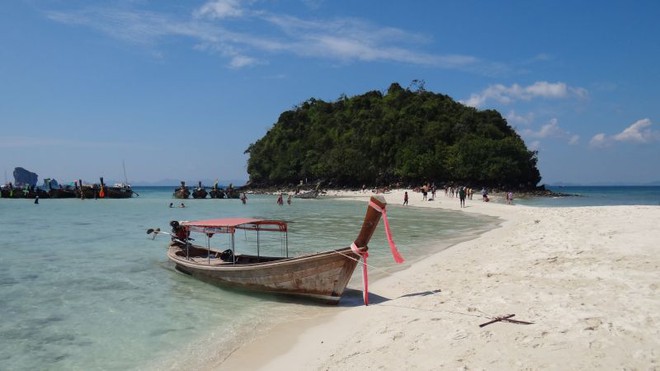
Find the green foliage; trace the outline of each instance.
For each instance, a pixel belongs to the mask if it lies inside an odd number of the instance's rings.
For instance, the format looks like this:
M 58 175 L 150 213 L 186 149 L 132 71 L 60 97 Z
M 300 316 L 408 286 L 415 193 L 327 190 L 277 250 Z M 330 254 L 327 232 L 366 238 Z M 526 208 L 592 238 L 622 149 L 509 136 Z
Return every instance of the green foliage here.
M 527 149 L 523 141 L 496 110 L 479 111 L 456 102 L 448 96 L 429 92 L 421 88 L 413 92 L 395 83 L 390 86 L 385 95 L 377 90 L 350 98 L 343 96 L 334 103 L 311 99 L 292 110 L 282 113 L 277 122 L 265 136 L 249 146 L 248 171 L 251 183 L 258 186 L 297 184 L 301 179 L 322 180 L 337 186 L 386 185 L 398 182 L 411 183 L 455 181 L 470 184 L 524 188 L 535 187 L 541 179 L 537 166 L 537 153 Z

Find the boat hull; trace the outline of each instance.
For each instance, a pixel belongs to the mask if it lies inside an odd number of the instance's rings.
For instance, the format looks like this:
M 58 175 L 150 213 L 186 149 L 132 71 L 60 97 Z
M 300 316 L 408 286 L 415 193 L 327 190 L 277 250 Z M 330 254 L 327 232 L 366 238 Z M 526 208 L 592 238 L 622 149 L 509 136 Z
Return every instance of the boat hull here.
M 293 258 L 272 258 L 273 260 L 258 263 L 240 264 L 241 256 L 236 257 L 239 263 L 223 262 L 219 259 L 214 258 L 210 260 L 202 257 L 191 259 L 186 258 L 186 250 L 176 245 L 171 245 L 168 252 L 168 257 L 175 265 L 177 270 L 190 275 L 200 280 L 220 286 L 260 292 L 292 295 L 318 299 L 331 303 L 337 303 L 345 289 L 359 261 L 359 257 L 348 248 Z M 219 252 L 211 250 L 211 255 L 219 255 Z M 271 259 L 262 257 L 262 261 Z

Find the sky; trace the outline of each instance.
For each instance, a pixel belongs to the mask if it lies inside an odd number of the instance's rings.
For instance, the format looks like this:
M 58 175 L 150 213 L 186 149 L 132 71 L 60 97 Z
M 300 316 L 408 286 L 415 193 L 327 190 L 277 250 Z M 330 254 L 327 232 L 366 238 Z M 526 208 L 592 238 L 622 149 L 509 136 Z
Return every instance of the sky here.
M 653 0 L 625 1 L 548 0 L 520 1 L 254 0 L 149 1 L 145 0 L 13 0 L 0 3 L 0 161 L 7 181 L 13 181 L 13 168 L 22 167 L 39 174 L 39 183 L 48 176 L 64 183 L 79 179 L 94 182 L 100 177 L 137 184 L 166 180 L 247 182 L 247 147 L 265 135 L 281 114 L 312 98 L 330 102 L 372 91 L 386 92 L 392 82 L 413 89 L 417 79 L 427 91 L 446 95 L 477 109 L 497 109 L 537 155 L 543 184 L 644 184 L 660 180 L 660 2 Z

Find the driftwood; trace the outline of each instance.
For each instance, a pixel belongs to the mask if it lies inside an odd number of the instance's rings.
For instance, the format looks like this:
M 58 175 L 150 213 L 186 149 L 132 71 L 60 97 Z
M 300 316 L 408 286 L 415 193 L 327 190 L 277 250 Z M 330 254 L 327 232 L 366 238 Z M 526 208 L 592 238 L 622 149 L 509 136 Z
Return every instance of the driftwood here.
M 490 324 L 492 324 L 498 322 L 507 322 L 511 323 L 528 325 L 533 324 L 533 322 L 529 322 L 510 319 L 516 315 L 514 314 L 508 314 L 510 315 L 505 315 L 496 317 L 492 319 L 492 320 L 485 323 L 480 324 L 479 327 L 484 327 Z

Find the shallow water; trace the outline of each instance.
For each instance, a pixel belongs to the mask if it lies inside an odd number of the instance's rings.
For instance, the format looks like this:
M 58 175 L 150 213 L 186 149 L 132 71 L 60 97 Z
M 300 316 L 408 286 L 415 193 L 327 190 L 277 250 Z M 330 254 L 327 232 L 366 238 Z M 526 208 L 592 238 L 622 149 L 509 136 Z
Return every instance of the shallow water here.
M 255 336 L 263 324 L 294 315 L 305 308 L 318 307 L 320 311 L 335 310 L 321 304 L 265 295 L 248 295 L 211 286 L 176 272 L 166 258 L 167 235 L 152 241 L 146 233 L 147 228 L 167 229 L 170 220 L 188 220 L 235 216 L 262 217 L 289 220 L 289 253 L 293 255 L 348 246 L 358 233 L 366 208 L 366 203 L 333 199 L 294 200 L 292 205 L 277 206 L 275 196 L 251 196 L 246 206 L 235 200 L 185 200 L 187 208 L 168 208 L 170 202 L 181 203 L 171 198 L 172 187 L 135 188 L 141 197 L 123 200 L 41 200 L 37 206 L 30 200 L 0 199 L 0 223 L 4 237 L 0 254 L 0 310 L 4 319 L 0 324 L 0 365 L 7 370 L 77 370 L 174 369 L 189 365 L 193 358 L 202 365 L 213 359 L 225 356 L 246 337 Z M 388 213 L 395 240 L 408 264 L 443 247 L 431 241 L 445 241 L 446 245 L 493 227 L 496 219 L 459 213 L 390 205 Z M 381 224 L 370 244 L 370 265 L 395 269 Z M 360 292 L 348 290 L 339 305 L 360 305 Z M 361 282 L 357 269 L 349 286 L 360 290 Z M 372 270 L 374 278 L 380 274 Z
M 567 195 L 558 197 L 538 197 L 515 200 L 519 203 L 532 206 L 555 207 L 594 206 L 633 205 L 660 205 L 660 186 L 565 186 L 561 187 L 557 186 L 552 186 L 547 188 L 554 192 Z

